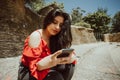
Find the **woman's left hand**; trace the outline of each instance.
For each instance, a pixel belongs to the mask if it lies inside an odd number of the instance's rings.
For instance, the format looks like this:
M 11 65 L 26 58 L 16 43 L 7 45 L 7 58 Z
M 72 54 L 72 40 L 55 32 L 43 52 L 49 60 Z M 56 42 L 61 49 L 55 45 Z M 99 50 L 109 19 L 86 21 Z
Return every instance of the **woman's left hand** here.
M 69 64 L 75 61 L 76 59 L 74 52 L 70 53 L 71 54 L 67 57 L 65 57 L 59 58 L 59 63 L 57 64 Z

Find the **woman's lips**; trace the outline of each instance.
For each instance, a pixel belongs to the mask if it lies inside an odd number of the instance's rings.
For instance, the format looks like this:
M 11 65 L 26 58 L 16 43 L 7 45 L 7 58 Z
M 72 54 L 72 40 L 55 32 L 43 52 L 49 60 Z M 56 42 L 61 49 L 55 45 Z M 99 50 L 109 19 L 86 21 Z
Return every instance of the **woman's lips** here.
M 52 30 L 56 33 L 60 32 L 57 30 L 56 30 Z

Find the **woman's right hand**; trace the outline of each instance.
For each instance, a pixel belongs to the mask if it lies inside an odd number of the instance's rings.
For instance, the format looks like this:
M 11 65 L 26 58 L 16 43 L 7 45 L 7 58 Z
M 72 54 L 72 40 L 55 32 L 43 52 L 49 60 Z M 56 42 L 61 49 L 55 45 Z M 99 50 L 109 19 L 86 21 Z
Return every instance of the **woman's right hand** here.
M 59 50 L 54 53 L 50 55 L 45 57 L 39 61 L 36 65 L 37 65 L 37 69 L 40 71 L 46 69 L 53 67 L 60 63 L 61 59 L 62 58 L 58 58 L 56 57 L 62 53 L 62 50 Z

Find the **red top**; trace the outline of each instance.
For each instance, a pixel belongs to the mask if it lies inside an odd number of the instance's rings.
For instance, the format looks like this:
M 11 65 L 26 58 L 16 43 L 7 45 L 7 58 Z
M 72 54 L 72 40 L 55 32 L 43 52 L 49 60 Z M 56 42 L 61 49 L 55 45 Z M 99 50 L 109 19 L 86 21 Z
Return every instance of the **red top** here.
M 29 37 L 25 40 L 25 43 L 23 53 L 21 60 L 24 65 L 30 68 L 28 69 L 31 71 L 31 75 L 33 76 L 38 80 L 43 80 L 43 79 L 47 74 L 49 70 L 50 69 L 41 70 L 43 71 L 38 71 L 37 68 L 36 63 L 42 59 L 43 58 L 51 54 L 51 53 L 48 47 L 46 42 L 41 38 L 41 42 L 39 46 L 36 48 L 32 48 L 28 45 Z
M 38 71 L 37 68 L 36 63 L 42 59 L 43 58 L 51 54 L 50 50 L 47 45 L 46 41 L 44 41 L 41 37 L 41 42 L 39 46 L 36 48 L 31 48 L 28 44 L 29 38 L 30 37 L 26 38 L 24 47 L 23 51 L 23 55 L 22 56 L 21 61 L 25 66 L 29 67 L 30 72 L 31 70 L 31 75 L 33 76 L 38 80 L 43 80 L 48 73 L 49 69 L 41 70 L 43 71 Z M 76 64 L 76 61 L 74 61 L 73 64 Z

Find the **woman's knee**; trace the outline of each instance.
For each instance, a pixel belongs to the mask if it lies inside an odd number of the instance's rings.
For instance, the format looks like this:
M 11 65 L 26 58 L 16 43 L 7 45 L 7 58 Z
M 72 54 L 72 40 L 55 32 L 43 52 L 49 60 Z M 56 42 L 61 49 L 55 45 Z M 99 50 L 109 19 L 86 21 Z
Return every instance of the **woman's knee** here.
M 74 73 L 75 65 L 71 64 L 67 64 L 66 66 L 66 70 L 65 68 L 64 72 L 62 72 L 63 76 L 65 80 L 71 80 L 72 77 Z

